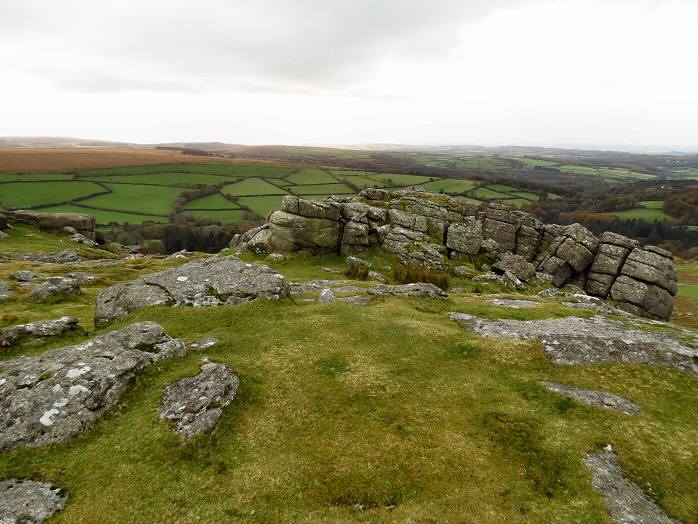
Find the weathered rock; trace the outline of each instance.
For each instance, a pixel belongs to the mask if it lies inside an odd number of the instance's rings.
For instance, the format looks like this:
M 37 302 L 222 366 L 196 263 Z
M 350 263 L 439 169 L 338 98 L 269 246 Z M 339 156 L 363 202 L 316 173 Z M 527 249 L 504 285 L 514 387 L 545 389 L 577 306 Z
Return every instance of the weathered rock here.
M 282 211 L 291 214 L 308 218 L 314 218 L 338 222 L 341 217 L 341 209 L 335 204 L 323 201 L 319 202 L 310 201 L 293 195 L 285 195 L 282 201 Z
M 445 247 L 430 242 L 426 234 L 421 232 L 399 226 L 395 227 L 391 226 L 385 226 L 386 229 L 382 243 L 382 247 L 385 252 L 396 255 L 404 265 L 415 265 L 427 267 L 431 269 L 440 270 L 444 269 L 444 259 Z
M 183 439 L 190 440 L 195 436 L 213 428 L 222 414 L 223 408 L 227 406 L 233 401 L 239 387 L 239 379 L 226 364 L 205 363 L 202 367 L 200 373 L 195 376 L 182 379 L 165 388 L 163 403 L 158 409 L 158 413 L 161 419 L 175 422 L 175 430 Z
M 44 299 L 56 295 L 77 295 L 81 294 L 81 290 L 80 283 L 75 279 L 63 277 L 49 277 L 47 281 L 39 285 L 35 290 L 30 293 L 30 297 L 36 299 Z
M 579 401 L 585 404 L 617 410 L 630 415 L 634 415 L 640 412 L 639 406 L 624 398 L 610 393 L 580 388 L 570 386 L 546 381 L 542 381 L 541 384 L 550 390 L 565 396 Z
M 26 338 L 41 338 L 61 335 L 67 332 L 76 331 L 82 331 L 77 318 L 69 316 L 65 316 L 52 320 L 48 320 L 10 326 L 0 329 L 0 347 L 7 347 L 15 344 Z
M 598 316 L 588 319 L 576 317 L 555 318 L 525 321 L 513 320 L 502 320 L 490 321 L 471 315 L 460 313 L 449 313 L 450 318 L 479 335 L 504 339 L 536 339 L 540 340 L 547 355 L 554 363 L 566 365 L 578 365 L 600 363 L 627 362 L 673 368 L 698 376 L 698 338 L 693 347 L 689 347 L 669 336 L 657 332 L 640 330 L 626 327 L 622 322 Z
M 669 518 L 637 485 L 626 478 L 622 470 L 617 456 L 609 444 L 604 450 L 587 455 L 584 460 L 592 475 L 592 484 L 595 490 L 602 494 L 606 501 L 611 519 L 621 524 L 679 524 L 676 520 Z
M 270 215 L 269 220 L 270 233 L 271 237 L 269 244 L 271 249 L 277 251 L 290 251 L 306 249 L 317 250 L 336 250 L 339 243 L 341 233 L 338 221 L 322 218 L 312 218 L 280 211 L 276 211 Z
M 83 262 L 87 259 L 77 254 L 76 250 L 68 249 L 48 254 L 44 253 L 27 253 L 19 256 L 20 260 L 43 263 L 67 264 Z
M 518 290 L 522 290 L 526 288 L 525 284 L 509 271 L 505 271 L 504 274 L 498 274 L 491 272 L 486 273 L 474 276 L 472 279 L 473 282 L 492 282 L 513 287 Z
M 436 298 L 442 299 L 448 297 L 447 293 L 431 283 L 412 283 L 400 285 L 390 285 L 382 284 L 368 289 L 368 294 L 373 295 L 383 295 L 402 296 L 413 297 Z
M 186 347 L 182 341 L 170 337 L 158 323 L 142 322 L 98 336 L 84 343 L 49 351 L 37 356 L 26 356 L 2 362 L 0 377 L 0 448 L 33 447 L 60 442 L 88 428 L 118 401 L 133 379 L 137 371 L 161 360 L 186 354 Z
M 369 271 L 368 274 L 368 278 L 371 280 L 375 280 L 380 282 L 384 282 L 386 281 L 386 277 L 380 273 L 379 273 L 375 271 Z
M 334 293 L 331 288 L 326 288 L 321 291 L 319 296 L 318 298 L 318 302 L 323 303 L 333 303 L 337 301 L 336 297 Z
M 620 275 L 615 281 L 611 289 L 610 296 L 613 300 L 617 302 L 619 307 L 632 313 L 644 316 L 650 316 L 654 318 L 665 319 L 669 318 L 673 309 L 673 302 L 670 292 L 658 286 L 651 284 L 647 284 L 624 275 Z
M 368 224 L 353 221 L 349 221 L 344 226 L 341 240 L 340 251 L 343 254 L 347 254 L 358 253 L 365 250 L 369 245 L 369 228 Z
M 67 493 L 58 488 L 46 483 L 22 479 L 9 479 L 0 481 L 0 524 L 40 524 L 65 507 L 68 497 Z
M 71 240 L 77 243 L 86 245 L 91 247 L 95 247 L 98 245 L 97 242 L 80 233 L 76 233 L 71 236 Z
M 290 294 L 293 296 L 305 293 L 314 292 L 318 292 L 326 288 L 335 288 L 345 286 L 350 283 L 348 280 L 312 280 L 314 281 L 298 282 L 293 282 L 290 287 Z
M 475 217 L 465 217 L 461 223 L 451 223 L 448 228 L 446 244 L 447 248 L 456 252 L 451 258 L 460 258 L 461 254 L 466 255 L 475 255 L 479 253 L 484 239 L 483 236 L 482 223 Z
M 249 230 L 242 234 L 235 235 L 231 240 L 228 247 L 232 249 L 236 249 L 240 251 L 243 251 L 249 248 L 252 252 L 258 252 L 263 243 L 268 244 L 268 234 L 266 232 L 269 228 L 268 223 L 263 225 Z M 259 233 L 261 238 L 255 243 L 249 244 Z
M 340 298 L 339 300 L 349 304 L 361 307 L 367 307 L 369 304 L 369 298 L 364 296 L 353 296 L 349 297 Z
M 57 232 L 63 232 L 65 227 L 70 227 L 74 229 L 76 233 L 83 235 L 91 240 L 95 240 L 95 219 L 92 215 L 73 213 L 44 213 L 28 210 L 19 210 L 11 212 L 11 218 L 19 222 L 26 223 L 37 227 L 43 230 Z
M 85 283 L 94 282 L 98 278 L 94 275 L 89 273 L 83 272 L 71 272 L 66 275 L 69 279 L 70 278 L 74 279 L 81 283 Z
M 289 284 L 283 276 L 267 266 L 247 264 L 232 256 L 226 257 L 212 257 L 193 261 L 184 265 L 161 272 L 146 275 L 131 283 L 119 284 L 106 289 L 98 295 L 95 314 L 95 325 L 105 325 L 130 312 L 148 306 L 161 305 L 206 307 L 227 304 L 239 304 L 260 298 L 275 300 L 289 296 Z
M 506 307 L 517 309 L 522 309 L 538 307 L 541 304 L 538 302 L 529 300 L 511 299 L 503 299 L 496 298 L 488 301 L 492 304 L 497 306 Z
M 11 277 L 15 280 L 19 282 L 31 282 L 42 277 L 39 274 L 33 271 L 27 271 L 17 271 L 11 274 Z
M 206 339 L 200 340 L 193 342 L 188 346 L 191 351 L 202 351 L 210 348 L 218 344 L 221 340 L 214 338 L 208 338 Z
M 12 294 L 12 292 L 9 286 L 6 282 L 2 281 L 0 281 L 0 301 L 6 300 L 10 298 Z
M 604 314 L 625 317 L 635 317 L 632 313 L 613 307 L 609 305 L 597 297 L 574 293 L 567 293 L 566 296 L 575 301 L 562 301 L 561 304 L 567 307 L 578 309 L 583 309 L 593 311 Z
M 498 262 L 492 264 L 492 269 L 499 274 L 505 274 L 507 271 L 514 275 L 516 278 L 525 282 L 529 282 L 533 280 L 536 274 L 535 267 L 522 256 L 509 253 L 504 253 Z
M 364 267 L 367 269 L 371 269 L 372 265 L 367 261 L 362 259 L 355 256 L 350 256 L 346 257 L 346 263 L 350 266 L 359 266 Z
M 639 248 L 635 248 L 630 254 L 626 260 L 621 270 L 621 274 L 642 282 L 656 285 L 667 291 L 673 296 L 677 293 L 677 274 L 676 267 L 670 259 L 656 253 Z
M 459 278 L 468 279 L 474 276 L 475 272 L 473 269 L 467 266 L 457 266 L 452 269 L 454 275 Z
M 278 263 L 281 262 L 285 262 L 286 258 L 283 254 L 279 253 L 270 253 L 266 258 L 267 261 Z

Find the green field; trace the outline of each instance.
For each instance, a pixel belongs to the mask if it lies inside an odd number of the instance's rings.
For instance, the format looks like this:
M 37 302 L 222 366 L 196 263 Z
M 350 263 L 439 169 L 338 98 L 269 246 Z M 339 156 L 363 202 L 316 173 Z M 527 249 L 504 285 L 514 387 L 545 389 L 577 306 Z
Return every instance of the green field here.
M 68 174 L 54 173 L 0 173 L 0 183 L 4 182 L 23 181 L 51 181 L 70 180 L 74 177 Z
M 468 180 L 447 179 L 438 180 L 422 183 L 420 185 L 429 191 L 449 193 L 464 193 L 474 188 L 475 183 Z
M 664 205 L 664 201 L 660 200 L 652 200 L 650 201 L 642 201 L 638 202 L 638 206 L 641 207 L 649 209 L 662 209 L 663 211 Z
M 141 186 L 120 184 L 106 185 L 112 192 L 82 201 L 83 205 L 94 208 L 148 214 L 162 215 L 166 216 L 172 211 L 175 201 L 183 191 L 179 188 L 154 186 Z
M 182 208 L 186 209 L 235 209 L 239 207 L 237 204 L 229 200 L 219 193 L 210 195 L 187 202 Z
M 108 191 L 101 186 L 92 182 L 58 181 L 56 182 L 12 182 L 0 184 L 0 202 L 12 209 L 29 208 L 45 205 L 57 204 L 99 193 Z
M 224 187 L 222 191 L 227 194 L 238 196 L 283 194 L 286 192 L 277 186 L 259 178 L 248 178 L 241 181 Z
M 521 198 L 530 201 L 536 201 L 540 200 L 540 198 L 536 193 L 524 191 L 511 191 L 510 194 Z
M 186 213 L 199 218 L 207 218 L 224 223 L 234 223 L 242 220 L 245 212 L 239 209 L 222 210 L 218 209 L 214 210 L 206 209 L 208 210 L 185 210 Z
M 98 225 L 108 225 L 112 223 L 121 224 L 140 224 L 146 222 L 156 222 L 161 223 L 169 221 L 168 216 L 164 215 L 163 216 L 143 215 L 135 213 L 129 213 L 82 207 L 75 205 L 62 205 L 45 208 L 41 211 L 58 213 L 62 212 L 67 213 L 86 213 L 94 216 Z
M 262 217 L 266 217 L 269 212 L 280 209 L 282 200 L 284 195 L 280 195 L 276 196 L 246 197 L 241 197 L 239 200 L 239 205 L 247 207 Z
M 640 219 L 652 222 L 656 220 L 663 221 L 670 218 L 662 209 L 635 208 L 627 210 L 612 212 L 609 214 L 625 219 L 631 219 L 633 218 Z
M 216 175 L 197 173 L 164 172 L 160 173 L 135 175 L 108 175 L 89 177 L 81 177 L 81 179 L 90 179 L 99 182 L 103 182 L 144 185 L 148 184 L 169 186 L 182 186 L 186 187 L 225 184 L 237 181 L 237 177 L 222 175 Z
M 327 172 L 319 169 L 302 169 L 297 172 L 287 176 L 285 180 L 289 181 L 297 185 L 319 184 L 332 183 L 336 183 L 337 179 Z
M 351 188 L 344 184 L 338 183 L 332 184 L 324 184 L 310 185 L 296 186 L 289 188 L 294 194 L 351 194 L 355 192 Z
M 471 194 L 476 198 L 486 200 L 492 200 L 505 199 L 510 198 L 510 195 L 490 189 L 487 187 L 481 187 L 471 192 Z

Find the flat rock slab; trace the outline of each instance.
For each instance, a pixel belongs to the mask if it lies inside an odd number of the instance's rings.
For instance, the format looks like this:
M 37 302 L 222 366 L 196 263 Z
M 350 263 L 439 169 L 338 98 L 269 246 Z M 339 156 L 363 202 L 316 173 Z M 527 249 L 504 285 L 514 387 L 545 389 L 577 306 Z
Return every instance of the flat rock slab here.
M 488 301 L 493 305 L 512 308 L 517 309 L 521 309 L 538 307 L 540 303 L 535 301 L 515 299 L 501 299 L 496 298 Z
M 431 283 L 412 283 L 401 285 L 391 285 L 381 284 L 367 290 L 368 294 L 373 295 L 383 295 L 405 297 L 412 297 L 435 298 L 443 299 L 448 297 L 447 293 Z
M 170 337 L 160 325 L 154 322 L 141 322 L 96 337 L 84 343 L 52 350 L 37 356 L 25 356 L 2 362 L 0 377 L 0 449 L 23 447 L 33 447 L 60 442 L 88 428 L 109 409 L 114 406 L 135 377 L 136 372 L 164 359 L 186 355 L 186 347 L 181 340 Z
M 31 323 L 15 325 L 0 329 L 0 347 L 7 347 L 15 344 L 28 337 L 48 337 L 60 335 L 73 331 L 82 331 L 77 318 L 69 316 L 65 316 L 57 319 L 41 321 Z
M 193 342 L 189 345 L 189 349 L 193 351 L 202 351 L 212 347 L 220 343 L 220 340 L 215 338 L 209 338 L 207 339 L 198 340 Z
M 616 522 L 623 524 L 678 524 L 678 521 L 669 517 L 634 483 L 627 479 L 624 475 L 617 456 L 610 446 L 597 453 L 590 454 L 585 457 L 585 462 L 592 475 L 592 484 L 595 490 L 602 494 L 606 500 L 610 516 Z
M 574 399 L 585 404 L 617 410 L 630 415 L 634 415 L 640 412 L 639 406 L 624 398 L 610 393 L 580 388 L 544 381 L 540 383 L 550 390 L 572 399 Z
M 566 365 L 578 365 L 598 363 L 632 362 L 672 368 L 698 375 L 698 350 L 694 347 L 689 347 L 668 336 L 658 332 L 628 328 L 620 321 L 598 316 L 589 319 L 576 317 L 553 318 L 538 320 L 488 320 L 462 313 L 453 312 L 448 315 L 453 320 L 480 335 L 503 339 L 537 339 L 541 341 L 546 353 L 553 362 Z
M 95 316 L 95 325 L 105 325 L 135 310 L 150 306 L 160 305 L 206 307 L 227 304 L 239 304 L 260 298 L 272 300 L 289 296 L 289 284 L 282 275 L 267 266 L 248 264 L 233 256 L 213 257 L 194 261 L 172 269 L 143 276 L 132 283 L 118 284 L 106 289 L 98 295 Z
M 327 288 L 334 288 L 348 285 L 351 282 L 347 280 L 326 280 L 317 280 L 302 282 L 292 282 L 290 288 L 290 294 L 293 296 L 306 293 L 319 292 Z
M 66 264 L 83 262 L 87 259 L 77 254 L 76 250 L 68 249 L 64 250 L 52 253 L 28 253 L 20 255 L 19 260 L 42 263 Z
M 30 297 L 36 299 L 44 299 L 51 296 L 60 294 L 71 295 L 77 295 L 81 294 L 81 289 L 79 281 L 75 279 L 66 277 L 50 277 L 43 283 L 37 286 L 35 290 L 31 292 Z
M 14 479 L 0 481 L 0 524 L 38 524 L 43 522 L 65 506 L 68 496 L 60 489 L 45 483 L 28 480 Z
M 200 373 L 195 376 L 182 379 L 165 388 L 163 404 L 157 409 L 161 419 L 173 421 L 175 425 L 175 431 L 188 441 L 197 434 L 210 430 L 216 423 L 220 417 L 224 408 L 232 402 L 237 392 L 239 385 L 239 379 L 226 364 L 205 363 L 202 367 Z

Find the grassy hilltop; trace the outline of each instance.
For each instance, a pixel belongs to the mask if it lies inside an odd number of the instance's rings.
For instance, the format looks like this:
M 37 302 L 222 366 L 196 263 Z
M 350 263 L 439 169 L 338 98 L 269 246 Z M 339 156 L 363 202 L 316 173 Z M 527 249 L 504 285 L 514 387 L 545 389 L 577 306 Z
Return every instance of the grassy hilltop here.
M 672 370 L 631 364 L 561 366 L 550 363 L 538 342 L 493 340 L 475 336 L 448 319 L 447 311 L 461 311 L 487 318 L 529 319 L 593 314 L 564 306 L 556 299 L 546 299 L 540 308 L 519 310 L 491 305 L 481 291 L 496 292 L 498 287 L 483 289 L 453 277 L 450 286 L 466 288 L 444 301 L 374 297 L 367 309 L 343 303 L 326 305 L 297 298 L 203 309 L 154 307 L 134 313 L 105 329 L 93 330 L 94 296 L 106 286 L 185 262 L 180 260 L 142 258 L 105 265 L 49 266 L 9 259 L 0 266 L 0 279 L 9 281 L 11 273 L 24 268 L 54 275 L 81 269 L 97 276 L 78 297 L 46 303 L 34 303 L 20 285 L 12 284 L 13 297 L 0 305 L 0 326 L 72 314 L 91 332 L 105 332 L 136 321 L 156 320 L 172 335 L 188 342 L 208 337 L 220 338 L 220 344 L 204 352 L 162 362 L 142 372 L 117 407 L 90 429 L 60 445 L 0 453 L 0 478 L 15 476 L 50 481 L 70 491 L 69 503 L 52 521 L 65 522 L 609 522 L 604 499 L 593 490 L 582 456 L 612 442 L 629 477 L 676 519 L 697 523 L 698 392 L 695 377 Z M 238 395 L 212 432 L 186 445 L 155 414 L 164 386 L 198 371 L 202 355 L 230 365 L 242 379 Z M 570 401 L 538 385 L 542 379 L 612 392 L 633 399 L 643 410 L 634 417 Z M 272 265 L 291 280 L 345 278 L 346 262 L 338 256 L 296 256 Z M 3 242 L 3 254 L 65 249 L 67 239 L 18 225 Z M 0 359 L 41 352 L 89 338 L 72 334 L 38 347 L 28 344 L 0 353 Z M 678 311 L 695 311 L 696 265 L 681 265 L 683 306 Z M 113 258 L 117 255 L 82 246 L 78 251 L 87 258 Z M 375 252 L 369 258 L 387 277 L 390 260 Z M 693 317 L 680 317 L 690 326 Z

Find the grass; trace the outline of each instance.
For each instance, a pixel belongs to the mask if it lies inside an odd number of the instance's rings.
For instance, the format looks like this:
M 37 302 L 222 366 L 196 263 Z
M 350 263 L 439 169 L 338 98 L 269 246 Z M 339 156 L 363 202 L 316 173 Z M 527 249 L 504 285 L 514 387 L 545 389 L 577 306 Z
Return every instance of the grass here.
M 451 193 L 464 193 L 474 188 L 475 183 L 467 180 L 449 179 L 444 179 L 422 183 L 421 186 L 429 191 Z
M 508 194 L 492 190 L 486 187 L 481 187 L 471 192 L 473 196 L 479 199 L 488 200 L 500 199 L 505 198 L 509 198 Z
M 237 204 L 229 200 L 219 193 L 210 195 L 187 202 L 183 207 L 185 209 L 195 209 L 199 210 L 204 209 L 235 209 L 239 207 Z
M 74 199 L 107 191 L 101 186 L 91 182 L 58 181 L 54 182 L 13 182 L 0 184 L 0 202 L 11 209 L 29 208 L 45 205 L 58 204 L 70 201 Z
M 50 181 L 71 180 L 73 175 L 57 173 L 40 173 L 36 174 L 32 173 L 0 173 L 0 182 L 45 181 Z
M 204 353 L 213 361 L 228 363 L 242 379 L 238 394 L 214 430 L 185 445 L 156 414 L 164 386 L 199 371 L 201 352 L 160 363 L 140 373 L 118 405 L 89 430 L 63 444 L 0 454 L 0 478 L 18 477 L 49 481 L 71 493 L 66 508 L 54 516 L 54 522 L 497 522 L 609 522 L 603 499 L 593 491 L 583 456 L 612 442 L 628 475 L 676 519 L 694 523 L 698 508 L 694 489 L 698 479 L 694 458 L 698 453 L 698 392 L 694 377 L 671 370 L 635 365 L 558 366 L 548 361 L 539 343 L 478 338 L 448 319 L 447 311 L 462 311 L 489 318 L 541 318 L 569 314 L 554 299 L 533 310 L 501 309 L 474 295 L 454 294 L 446 301 L 373 297 L 367 309 L 339 303 L 329 305 L 263 301 L 215 308 L 150 308 L 128 316 L 109 330 L 140 320 L 159 321 L 171 335 L 190 341 L 214 336 L 222 342 Z M 21 298 L 0 304 L 0 322 L 56 317 L 66 311 L 76 314 L 89 330 L 95 294 L 105 286 L 180 262 L 148 259 L 89 268 L 100 277 L 76 302 L 31 307 Z M 568 401 L 538 385 L 541 379 L 617 393 L 639 404 L 643 411 L 635 417 Z M 342 257 L 296 255 L 273 265 L 291 279 L 346 277 L 324 272 L 321 267 L 347 268 Z M 7 240 L 9 249 L 52 248 L 62 240 L 19 225 Z M 22 347 L 21 352 L 35 353 L 87 338 L 72 336 L 40 348 Z M 18 269 L 36 269 L 37 265 L 14 261 L 0 268 L 0 279 Z M 380 269 L 390 260 L 370 252 L 364 257 Z M 42 266 L 42 270 L 59 274 L 67 268 Z M 246 261 L 262 259 L 247 253 Z
M 205 209 L 201 210 L 185 210 L 186 213 L 199 218 L 207 218 L 224 223 L 236 223 L 241 221 L 244 217 L 244 211 L 239 209 L 233 209 L 227 210 L 217 209 L 213 210 L 209 209 Z
M 157 216 L 106 210 L 83 207 L 76 205 L 60 205 L 41 209 L 42 212 L 56 212 L 79 213 L 88 214 L 94 216 L 98 225 L 107 225 L 112 223 L 123 224 L 140 224 L 146 222 L 166 222 L 169 220 L 167 215 L 161 215 Z
M 289 189 L 295 194 L 311 195 L 314 194 L 350 194 L 354 193 L 354 190 L 344 184 L 338 183 L 333 184 L 324 184 L 312 185 L 294 186 Z
M 113 175 L 92 176 L 91 179 L 100 182 L 112 182 L 128 184 L 153 184 L 157 185 L 191 187 L 206 185 L 215 185 L 223 183 L 235 181 L 236 177 L 200 173 L 160 172 L 162 173 L 147 174 Z M 82 179 L 91 178 L 82 176 Z
M 106 184 L 111 193 L 84 200 L 80 204 L 94 208 L 99 208 L 118 211 L 130 211 L 136 213 L 166 216 L 172 211 L 175 201 L 184 190 L 180 188 L 151 186 L 140 186 L 121 184 Z
M 664 201 L 660 200 L 652 200 L 650 201 L 642 201 L 638 202 L 638 206 L 646 208 L 651 209 L 659 209 L 663 210 L 664 206 Z
M 309 168 L 303 169 L 286 177 L 286 179 L 296 185 L 320 184 L 331 183 L 336 183 L 337 179 L 327 172 L 319 169 L 312 169 Z
M 238 203 L 249 208 L 254 212 L 263 217 L 266 217 L 269 212 L 280 209 L 283 197 L 283 195 L 279 195 L 275 196 L 240 197 Z
M 225 186 L 223 190 L 224 193 L 236 196 L 261 195 L 266 195 L 285 194 L 284 190 L 264 180 L 257 178 L 248 178 L 239 182 Z
M 662 221 L 667 219 L 670 217 L 661 209 L 640 207 L 627 210 L 612 212 L 608 213 L 624 219 L 635 218 L 652 222 L 656 220 Z

